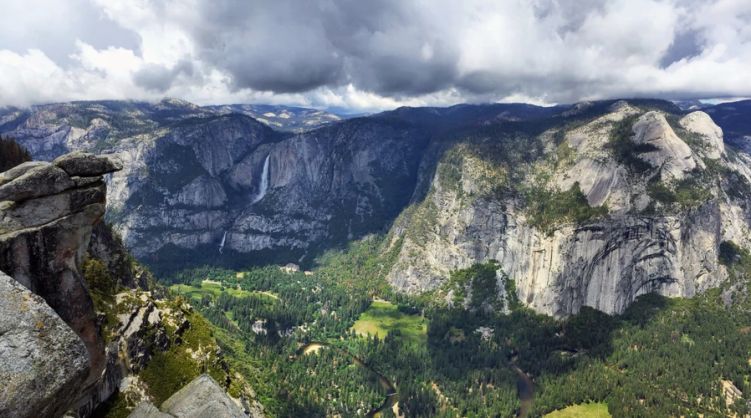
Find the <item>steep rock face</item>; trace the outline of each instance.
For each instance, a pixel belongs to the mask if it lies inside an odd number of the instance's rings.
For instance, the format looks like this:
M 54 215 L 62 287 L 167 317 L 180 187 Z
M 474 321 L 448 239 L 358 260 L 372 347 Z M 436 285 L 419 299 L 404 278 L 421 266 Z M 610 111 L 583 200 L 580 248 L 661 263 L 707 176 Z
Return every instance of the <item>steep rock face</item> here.
M 205 321 L 187 305 L 163 298 L 164 290 L 144 291 L 154 282 L 149 273 L 133 261 L 117 234 L 103 223 L 106 191 L 102 175 L 120 169 L 117 164 L 106 158 L 78 152 L 62 156 L 51 163 L 42 162 L 26 163 L 0 174 L 0 266 L 14 278 L 0 274 L 0 376 L 8 383 L 0 388 L 0 415 L 16 417 L 59 416 L 65 413 L 71 416 L 86 417 L 119 390 L 148 398 L 149 386 L 139 382 L 137 374 L 144 370 L 155 355 L 180 356 L 181 373 L 198 373 L 198 359 L 216 375 L 225 377 L 224 383 L 239 386 L 242 398 L 250 403 L 254 395 L 249 387 L 235 383 L 215 341 L 207 336 Z M 204 330 L 189 333 L 202 320 Z M 158 389 L 159 382 L 150 380 L 151 389 Z
M 721 128 L 715 124 L 709 115 L 704 112 L 697 111 L 689 114 L 680 119 L 679 124 L 688 131 L 698 134 L 702 140 L 706 143 L 703 151 L 706 157 L 712 159 L 717 159 L 726 153 L 723 138 L 723 132 Z
M 87 347 L 92 370 L 86 384 L 93 384 L 105 366 L 104 347 L 91 298 L 81 276 L 80 267 L 86 252 L 93 226 L 103 218 L 105 206 L 105 185 L 100 176 L 119 168 L 107 159 L 85 154 L 62 157 L 54 163 L 26 163 L 3 174 L 0 184 L 0 231 L 0 268 L 33 292 L 42 297 L 81 338 Z
M 119 287 L 132 289 L 136 288 L 147 289 L 150 287 L 148 272 L 140 266 L 131 262 L 132 258 L 119 236 L 107 224 L 102 222 L 95 225 L 93 229 L 88 249 L 88 255 L 103 262 L 113 279 L 116 280 Z
M 170 205 L 183 205 L 191 207 L 199 207 L 214 208 L 223 206 L 227 200 L 227 196 L 220 182 L 213 178 L 206 176 L 198 177 L 182 188 L 175 198 L 168 197 Z
M 36 158 L 51 159 L 70 149 L 112 154 L 125 168 L 108 177 L 108 220 L 114 224 L 136 256 L 151 263 L 184 268 L 186 259 L 200 263 L 248 265 L 261 257 L 266 261 L 309 261 L 320 249 L 386 228 L 410 200 L 426 145 L 434 138 L 461 127 L 480 127 L 490 123 L 539 119 L 560 113 L 563 109 L 525 105 L 457 106 L 449 108 L 401 109 L 370 117 L 332 123 L 323 128 L 292 134 L 274 132 L 246 115 L 259 116 L 260 106 L 227 106 L 200 108 L 181 101 L 168 100 L 155 104 L 128 102 L 83 102 L 41 106 L 4 113 L 0 131 L 18 139 Z M 318 112 L 304 112 L 299 109 L 264 109 L 262 115 L 271 126 L 274 118 L 319 127 L 320 118 L 331 120 Z
M 722 128 L 725 142 L 739 148 L 749 150 L 749 137 L 751 137 L 751 119 L 747 116 L 751 110 L 751 100 L 745 100 L 741 101 L 724 103 L 701 109 L 712 118 L 714 122 Z
M 205 136 L 172 133 L 157 140 L 145 159 L 150 174 L 142 179 L 128 177 L 129 197 L 115 205 L 113 218 L 136 255 L 152 262 L 184 265 L 185 255 L 189 253 L 196 262 L 249 264 L 254 258 L 242 255 L 284 252 L 296 260 L 323 243 L 340 242 L 379 228 L 397 215 L 410 197 L 420 158 L 427 136 L 407 127 L 395 126 L 390 122 L 361 120 L 281 139 L 263 130 L 228 140 L 222 124 L 203 127 L 225 141 L 207 141 Z
M 660 173 L 663 179 L 683 179 L 686 173 L 697 167 L 691 148 L 680 138 L 676 135 L 663 114 L 655 111 L 650 111 L 639 117 L 633 127 L 634 134 L 633 141 L 637 144 L 653 148 L 639 154 L 639 158 L 644 160 L 654 167 L 661 168 Z
M 419 152 L 424 145 L 425 137 L 412 129 L 401 130 L 387 124 L 363 121 L 353 126 L 337 126 L 298 136 L 269 147 L 266 155 L 260 150 L 260 157 L 253 153 L 233 170 L 232 177 L 236 179 L 247 178 L 258 184 L 263 173 L 259 170 L 255 176 L 246 167 L 262 168 L 265 157 L 269 158 L 268 174 L 269 182 L 264 198 L 255 204 L 240 211 L 229 229 L 226 246 L 239 252 L 267 249 L 294 248 L 305 250 L 308 246 L 324 241 L 342 241 L 359 235 L 395 216 L 409 198 L 416 174 Z
M 441 287 L 451 271 L 489 260 L 497 260 L 505 273 L 514 280 L 520 300 L 540 312 L 560 316 L 576 313 L 584 305 L 610 313 L 620 313 L 639 295 L 653 291 L 668 296 L 689 297 L 722 283 L 727 274 L 718 261 L 718 248 L 721 241 L 730 240 L 746 245 L 750 217 L 745 202 L 749 197 L 749 174 L 738 163 L 723 158 L 719 163 L 731 171 L 743 189 L 742 198 L 728 196 L 730 187 L 724 175 L 702 169 L 706 165 L 671 128 L 663 114 L 627 106 L 614 106 L 609 113 L 556 135 L 549 131 L 530 141 L 541 141 L 546 152 L 526 168 L 520 164 L 515 176 L 502 163 L 492 171 L 493 161 L 465 146 L 457 147 L 460 158 L 449 152 L 439 161 L 428 193 L 397 221 L 392 231 L 392 245 L 401 245 L 399 256 L 388 277 L 393 286 L 408 292 L 420 292 Z M 539 199 L 541 189 L 555 196 L 575 186 L 579 186 L 588 207 L 606 205 L 609 214 L 577 222 L 563 218 L 545 229 L 537 224 L 541 218 L 529 205 L 529 195 Z M 611 133 L 617 124 L 631 116 L 636 117 L 629 140 L 634 144 L 650 143 L 655 146 L 645 149 L 635 148 L 634 154 L 653 164 L 643 172 L 624 165 L 614 154 Z M 670 193 L 687 193 L 682 187 L 703 192 L 695 201 L 675 201 Z M 561 197 L 553 197 L 549 205 L 572 205 Z M 494 179 L 487 176 L 488 172 L 509 173 Z M 695 182 L 684 187 L 679 179 Z M 563 143 L 554 144 L 554 137 L 563 138 Z M 654 190 L 666 190 L 667 198 Z M 508 177 L 517 179 L 509 185 Z
M 89 372 L 89 360 L 86 348 L 81 340 L 46 302 L 13 279 L 0 272 L 0 355 L 0 416 L 11 418 L 27 418 L 50 416 L 60 416 L 68 407 L 71 397 L 75 397 Z
M 562 190 L 566 190 L 578 183 L 581 190 L 586 196 L 590 206 L 600 206 L 607 202 L 610 210 L 614 212 L 626 212 L 639 203 L 632 201 L 633 184 L 629 181 L 629 172 L 614 159 L 607 145 L 609 142 L 613 125 L 622 122 L 626 119 L 639 113 L 638 109 L 624 102 L 619 102 L 612 106 L 611 111 L 589 123 L 566 132 L 563 148 L 568 147 L 573 151 L 572 161 L 565 161 L 564 169 L 560 170 L 560 175 L 555 178 L 558 187 Z

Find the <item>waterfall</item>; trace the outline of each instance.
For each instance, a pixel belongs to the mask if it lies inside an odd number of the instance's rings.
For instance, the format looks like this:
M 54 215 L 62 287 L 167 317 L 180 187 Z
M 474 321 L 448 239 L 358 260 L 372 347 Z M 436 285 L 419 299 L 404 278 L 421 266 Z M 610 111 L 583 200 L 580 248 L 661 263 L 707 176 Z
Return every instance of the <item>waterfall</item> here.
M 227 231 L 225 231 L 219 247 L 219 253 L 221 254 L 223 253 L 223 249 L 225 245 L 227 233 Z
M 263 169 L 259 186 L 259 190 L 257 195 L 253 198 L 252 203 L 253 204 L 257 203 L 258 201 L 262 200 L 265 195 L 268 188 L 269 180 L 269 165 L 270 153 L 266 158 L 264 162 Z

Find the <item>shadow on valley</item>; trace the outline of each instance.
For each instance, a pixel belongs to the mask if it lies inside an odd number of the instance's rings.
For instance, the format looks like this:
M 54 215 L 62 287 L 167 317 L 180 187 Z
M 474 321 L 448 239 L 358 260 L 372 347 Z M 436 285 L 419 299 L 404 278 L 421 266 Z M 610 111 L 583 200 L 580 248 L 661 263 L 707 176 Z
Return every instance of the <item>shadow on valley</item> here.
M 725 415 L 731 411 L 748 411 L 744 400 L 726 404 L 721 383 L 747 389 L 749 372 L 748 352 L 750 316 L 746 310 L 725 308 L 718 300 L 719 292 L 712 291 L 694 299 L 669 299 L 653 294 L 641 296 L 622 315 L 610 316 L 586 307 L 578 314 L 559 322 L 524 309 L 505 315 L 487 317 L 453 311 L 433 313 L 428 342 L 431 369 L 437 374 L 432 378 L 443 383 L 443 393 L 465 394 L 452 399 L 460 415 L 482 414 L 501 387 L 508 393 L 516 392 L 523 396 L 529 389 L 514 371 L 517 367 L 531 378 L 534 386 L 533 404 L 516 403 L 509 399 L 496 399 L 495 410 L 513 410 L 521 416 L 538 416 L 569 405 L 593 402 L 606 402 L 613 417 L 646 416 L 668 416 L 697 413 L 713 416 Z

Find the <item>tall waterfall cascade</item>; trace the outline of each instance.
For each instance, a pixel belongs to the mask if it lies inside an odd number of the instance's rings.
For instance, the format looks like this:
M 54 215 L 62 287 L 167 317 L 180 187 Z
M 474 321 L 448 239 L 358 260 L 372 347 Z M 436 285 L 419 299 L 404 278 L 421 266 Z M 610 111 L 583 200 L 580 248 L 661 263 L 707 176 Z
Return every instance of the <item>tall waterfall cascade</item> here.
M 258 194 L 253 198 L 252 203 L 254 204 L 263 199 L 267 191 L 269 183 L 269 167 L 270 153 L 266 158 L 264 162 L 262 173 L 259 186 Z
M 219 247 L 219 253 L 222 255 L 225 244 L 227 235 L 227 231 L 225 231 Z

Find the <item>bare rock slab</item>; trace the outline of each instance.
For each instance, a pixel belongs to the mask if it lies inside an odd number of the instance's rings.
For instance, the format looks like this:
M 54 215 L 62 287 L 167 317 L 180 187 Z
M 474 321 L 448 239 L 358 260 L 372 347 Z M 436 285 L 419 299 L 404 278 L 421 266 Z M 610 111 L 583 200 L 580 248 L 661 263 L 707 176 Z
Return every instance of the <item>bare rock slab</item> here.
M 58 416 L 65 412 L 72 396 L 76 394 L 89 372 L 89 360 L 86 348 L 82 341 L 46 302 L 10 277 L 0 271 L 0 383 L 0 416 L 8 418 L 22 418 Z

